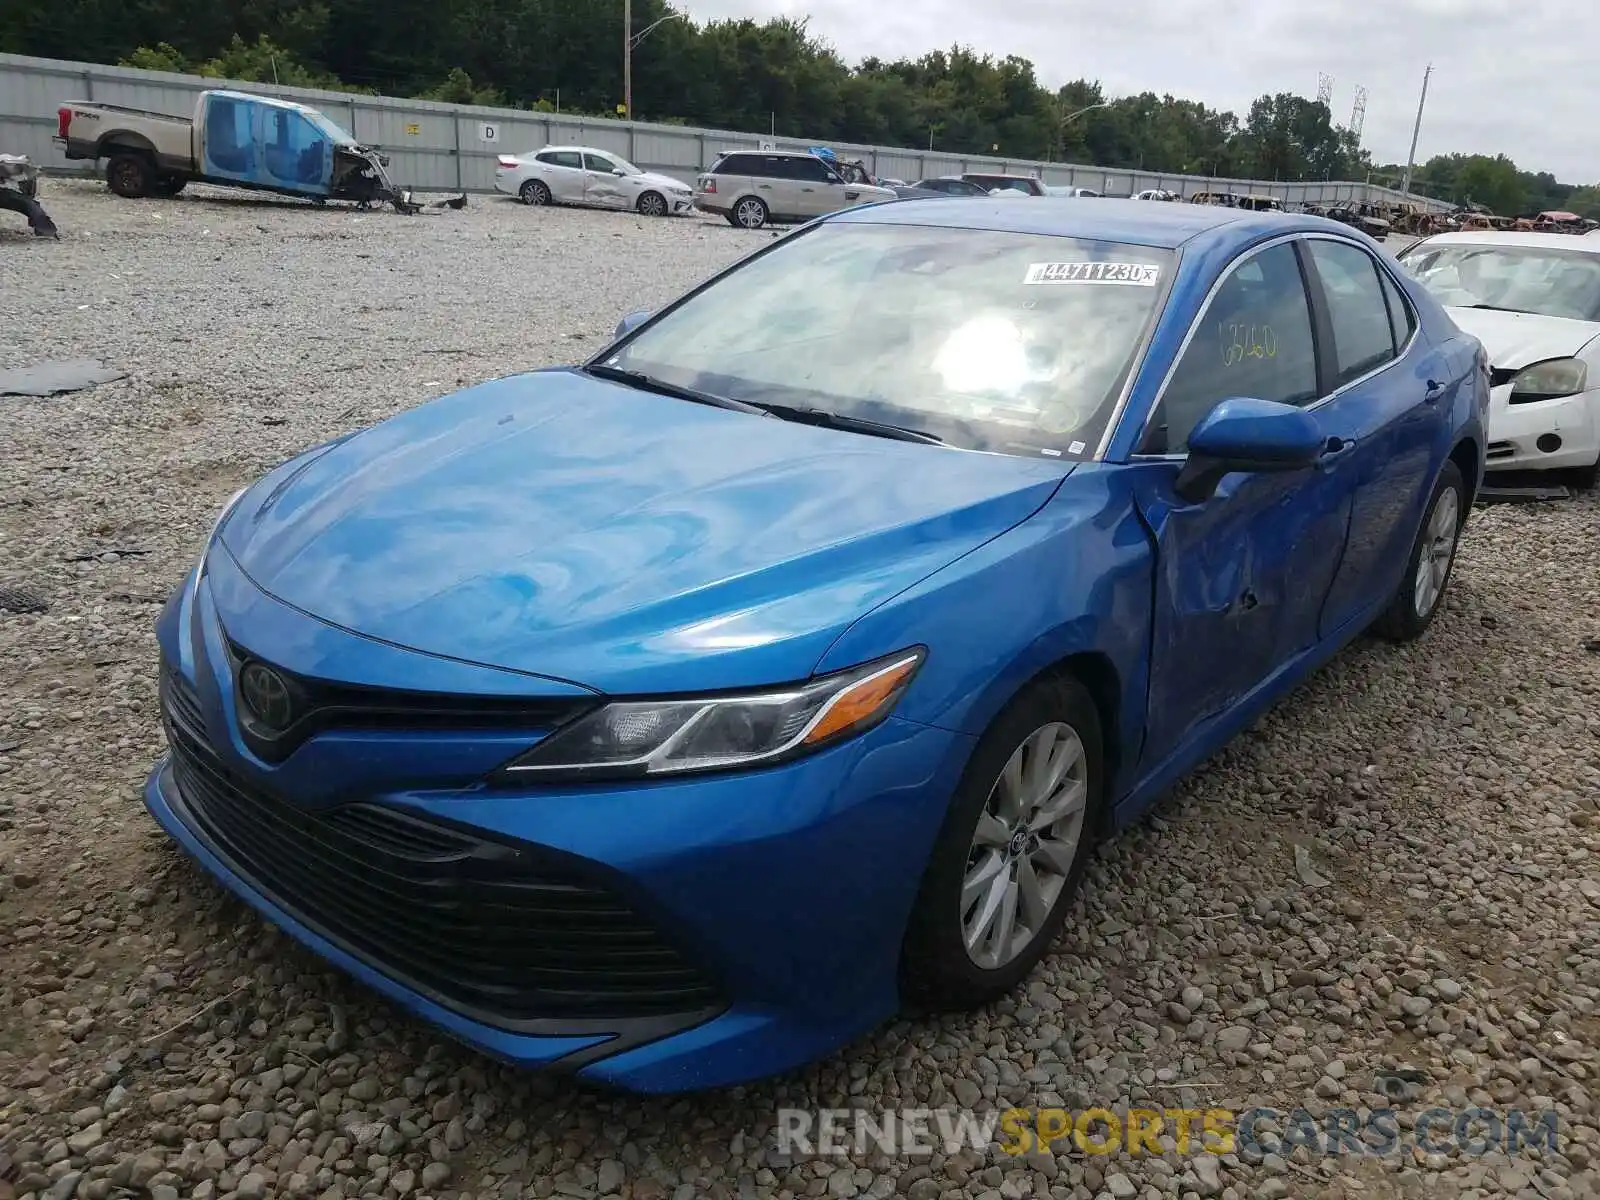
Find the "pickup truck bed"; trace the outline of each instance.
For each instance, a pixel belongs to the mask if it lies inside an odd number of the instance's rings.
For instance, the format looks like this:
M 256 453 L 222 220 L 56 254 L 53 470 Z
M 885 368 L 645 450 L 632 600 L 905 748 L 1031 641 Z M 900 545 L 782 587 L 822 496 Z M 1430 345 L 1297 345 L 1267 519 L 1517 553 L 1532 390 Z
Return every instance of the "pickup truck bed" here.
M 163 194 L 175 194 L 195 172 L 193 120 L 119 105 L 74 102 L 59 109 L 57 142 L 69 160 L 113 160 L 108 166 L 108 180 L 117 188 L 116 158 L 130 154 L 155 165 L 154 189 Z

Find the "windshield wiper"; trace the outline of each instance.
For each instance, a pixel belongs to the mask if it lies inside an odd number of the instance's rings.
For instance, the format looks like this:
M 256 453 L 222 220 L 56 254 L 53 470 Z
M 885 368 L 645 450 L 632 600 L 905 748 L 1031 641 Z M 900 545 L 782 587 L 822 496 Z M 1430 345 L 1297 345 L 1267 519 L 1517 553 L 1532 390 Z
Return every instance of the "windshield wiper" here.
M 825 409 L 771 404 L 762 404 L 761 408 L 773 415 L 799 423 L 818 425 L 897 440 L 940 445 L 946 444 L 943 438 L 922 430 L 833 412 Z
M 666 382 L 642 372 L 599 364 L 584 367 L 584 371 L 596 377 L 654 393 L 723 409 L 761 416 L 772 416 L 764 407 Z

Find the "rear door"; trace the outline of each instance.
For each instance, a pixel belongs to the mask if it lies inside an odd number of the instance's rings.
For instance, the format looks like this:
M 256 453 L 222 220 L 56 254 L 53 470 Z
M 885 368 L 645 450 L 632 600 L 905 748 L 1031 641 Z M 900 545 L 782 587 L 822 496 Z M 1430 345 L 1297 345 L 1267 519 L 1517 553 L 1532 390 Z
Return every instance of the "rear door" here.
M 585 200 L 585 182 L 582 156 L 578 151 L 553 150 L 540 152 L 535 159 L 540 165 L 539 174 L 550 189 L 554 199 L 559 203 L 582 204 Z
M 1320 622 L 1321 635 L 1333 636 L 1395 590 L 1403 574 L 1434 477 L 1450 447 L 1450 411 L 1467 369 L 1421 339 L 1416 315 L 1385 267 L 1364 247 L 1328 234 L 1306 240 L 1313 291 L 1335 371 L 1334 390 L 1318 407 L 1318 419 L 1325 433 L 1343 447 L 1327 471 L 1347 479 L 1354 495 L 1348 543 Z

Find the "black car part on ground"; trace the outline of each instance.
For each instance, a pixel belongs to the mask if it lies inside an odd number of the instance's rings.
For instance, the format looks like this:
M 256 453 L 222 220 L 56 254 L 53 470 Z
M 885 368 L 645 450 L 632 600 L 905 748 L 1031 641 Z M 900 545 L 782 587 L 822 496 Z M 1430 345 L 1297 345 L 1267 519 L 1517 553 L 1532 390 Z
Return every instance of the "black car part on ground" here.
M 0 155 L 0 209 L 18 212 L 26 218 L 35 236 L 59 238 L 58 229 L 37 200 L 39 171 L 26 156 Z

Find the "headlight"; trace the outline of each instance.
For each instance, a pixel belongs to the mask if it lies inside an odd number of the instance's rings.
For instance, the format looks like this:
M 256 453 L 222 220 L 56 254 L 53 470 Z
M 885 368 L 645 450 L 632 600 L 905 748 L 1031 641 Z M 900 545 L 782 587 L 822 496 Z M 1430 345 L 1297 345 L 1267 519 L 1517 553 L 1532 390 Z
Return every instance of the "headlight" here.
M 507 774 L 578 779 L 650 777 L 766 765 L 808 754 L 865 732 L 888 716 L 925 659 L 925 651 L 919 647 L 795 686 L 736 695 L 609 703 L 555 734 L 505 768 Z
M 1512 403 L 1525 403 L 1573 395 L 1585 390 L 1587 382 L 1587 368 L 1585 362 L 1572 358 L 1560 358 L 1537 363 L 1525 368 L 1515 377 L 1510 398 Z

